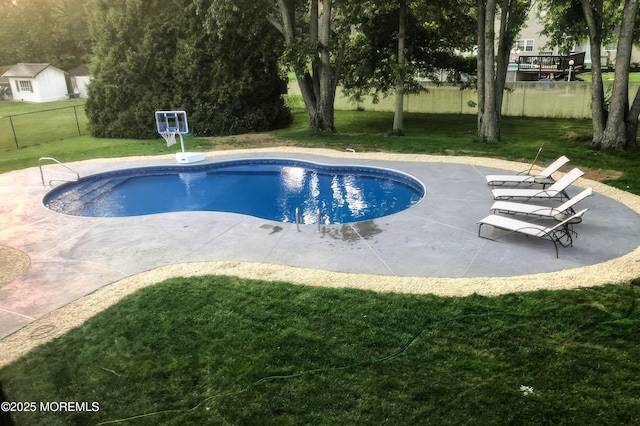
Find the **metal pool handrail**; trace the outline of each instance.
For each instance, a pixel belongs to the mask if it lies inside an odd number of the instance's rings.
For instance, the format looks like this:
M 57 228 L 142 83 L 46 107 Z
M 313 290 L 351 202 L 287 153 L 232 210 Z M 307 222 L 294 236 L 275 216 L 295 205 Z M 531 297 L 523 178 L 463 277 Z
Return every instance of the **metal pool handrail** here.
M 295 221 L 296 227 L 298 232 L 300 232 L 300 226 L 301 222 L 300 215 L 300 209 L 296 207 L 295 212 Z M 317 210 L 318 230 L 319 233 L 321 231 L 322 221 L 322 213 L 319 207 Z
M 42 161 L 52 161 L 65 168 L 71 173 L 75 175 L 75 179 L 71 179 L 55 178 L 48 181 L 49 187 L 53 181 L 70 182 L 74 182 L 79 180 L 80 176 L 78 172 L 72 169 L 53 157 L 41 157 L 38 161 L 39 168 L 41 176 L 42 183 L 43 187 L 45 184 L 45 180 L 43 171 L 42 166 Z

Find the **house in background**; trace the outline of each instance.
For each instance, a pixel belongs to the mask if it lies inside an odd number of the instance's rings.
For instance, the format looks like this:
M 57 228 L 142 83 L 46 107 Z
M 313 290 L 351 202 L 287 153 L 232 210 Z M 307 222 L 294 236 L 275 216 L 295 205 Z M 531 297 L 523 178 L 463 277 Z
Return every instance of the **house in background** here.
M 70 79 L 69 74 L 47 63 L 20 63 L 13 66 L 1 76 L 8 78 L 14 101 L 15 100 L 34 102 L 47 102 L 67 99 L 69 93 L 73 92 Z
M 529 10 L 527 19 L 524 26 L 521 30 L 514 47 L 511 51 L 510 61 L 515 63 L 520 55 L 529 56 L 548 56 L 559 55 L 558 47 L 548 47 L 549 39 L 545 36 L 541 34 L 543 26 L 538 17 L 538 13 L 545 13 L 539 10 L 534 4 Z
M 520 33 L 519 38 L 511 52 L 510 63 L 523 62 L 518 59 L 522 56 L 528 56 L 532 57 L 541 56 L 560 56 L 558 47 L 548 47 L 549 39 L 541 33 L 543 29 L 543 25 L 538 16 L 544 16 L 547 12 L 533 5 L 529 11 L 527 20 Z M 617 42 L 606 45 L 603 45 L 600 53 L 601 59 L 602 67 L 615 66 Z M 583 64 L 585 69 L 590 69 L 591 63 L 590 41 L 586 39 L 574 46 L 574 52 L 584 52 L 584 57 Z M 634 45 L 632 51 L 631 63 L 640 63 L 640 50 Z
M 87 64 L 83 64 L 69 71 L 71 78 L 71 83 L 73 88 L 74 96 L 79 98 L 86 99 L 88 96 L 87 86 L 88 86 L 90 80 L 89 71 L 89 67 Z
M 541 34 L 543 27 L 538 15 L 544 12 L 533 6 L 529 10 L 527 19 L 510 53 L 510 64 L 508 70 L 507 81 L 565 81 L 570 78 L 575 79 L 576 73 L 581 71 L 585 65 L 585 51 L 577 50 L 567 55 L 560 54 L 558 47 L 548 47 L 549 39 Z

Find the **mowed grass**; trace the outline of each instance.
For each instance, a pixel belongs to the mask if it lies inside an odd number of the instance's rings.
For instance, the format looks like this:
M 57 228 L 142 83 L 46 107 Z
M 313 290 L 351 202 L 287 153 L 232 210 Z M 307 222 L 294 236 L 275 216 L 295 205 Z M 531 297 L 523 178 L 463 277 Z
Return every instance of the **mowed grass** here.
M 80 101 L 72 101 L 53 102 L 37 104 L 20 102 L 10 102 L 6 101 L 0 102 L 0 151 L 22 148 L 58 140 L 63 140 L 87 134 L 87 119 L 84 108 L 84 103 Z
M 318 288 L 221 276 L 169 280 L 133 294 L 66 335 L 40 347 L 0 371 L 0 378 L 11 401 L 97 401 L 99 412 L 31 412 L 14 415 L 19 425 L 105 424 L 166 425 L 268 425 L 333 424 L 378 425 L 612 424 L 627 425 L 640 423 L 640 347 L 637 334 L 640 324 L 637 289 L 627 285 L 567 291 L 542 291 L 491 297 L 474 296 L 451 298 Z
M 149 140 L 119 139 L 108 139 L 96 138 L 89 135 L 87 119 L 82 101 L 66 101 L 36 104 L 31 103 L 0 101 L 0 173 L 37 166 L 39 157 L 54 157 L 63 162 L 69 162 L 95 158 L 111 158 L 115 157 L 156 155 L 176 152 L 176 147 L 167 148 L 165 143 L 159 135 L 157 139 Z M 213 145 L 209 140 L 186 137 L 190 149 L 206 150 L 211 149 Z
M 294 122 L 289 128 L 273 132 L 277 137 L 292 141 L 297 146 L 322 147 L 343 150 L 394 152 L 413 154 L 458 155 L 497 158 L 531 163 L 542 146 L 537 165 L 548 164 L 563 154 L 571 159 L 570 166 L 599 171 L 612 171 L 622 173 L 619 178 L 604 180 L 606 184 L 640 195 L 640 149 L 632 148 L 625 151 L 605 150 L 597 151 L 590 149 L 592 130 L 591 120 L 581 119 L 561 119 L 518 117 L 503 117 L 501 127 L 502 141 L 498 143 L 477 143 L 476 138 L 476 116 L 453 114 L 405 114 L 405 137 L 390 136 L 393 113 L 362 111 L 336 111 L 337 133 L 317 133 L 308 131 L 306 112 L 294 113 Z
M 603 82 L 611 83 L 614 81 L 615 71 L 602 72 L 602 78 Z M 629 72 L 629 83 L 640 83 L 640 72 Z M 592 82 L 592 76 L 590 71 L 586 71 L 579 74 L 578 73 L 578 77 L 582 80 Z

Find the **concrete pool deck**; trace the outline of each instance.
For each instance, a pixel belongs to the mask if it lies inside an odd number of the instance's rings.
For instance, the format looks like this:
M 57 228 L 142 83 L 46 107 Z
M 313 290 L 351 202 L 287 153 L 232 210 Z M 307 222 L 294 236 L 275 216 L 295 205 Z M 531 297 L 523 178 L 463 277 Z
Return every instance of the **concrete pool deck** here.
M 323 226 L 319 232 L 317 225 L 282 224 L 248 216 L 214 212 L 183 212 L 124 218 L 94 218 L 67 216 L 52 212 L 43 206 L 42 197 L 52 188 L 42 185 L 38 167 L 0 174 L 0 244 L 25 252 L 32 262 L 24 274 L 0 288 L 0 340 L 65 306 L 90 298 L 118 283 L 132 291 L 137 288 L 133 281 L 152 284 L 168 277 L 208 274 L 227 274 L 250 278 L 291 281 L 303 284 L 448 295 L 493 294 L 527 290 L 569 288 L 627 282 L 640 275 L 640 197 L 582 177 L 569 190 L 570 196 L 587 187 L 593 187 L 595 195 L 581 202 L 580 208 L 589 208 L 582 223 L 574 227 L 578 234 L 573 247 L 559 248 L 559 259 L 551 242 L 483 228 L 483 234 L 498 240 L 479 238 L 477 221 L 488 215 L 493 200 L 484 175 L 529 169 L 526 164 L 483 158 L 343 152 L 288 147 L 206 153 L 206 161 L 257 157 L 294 158 L 328 164 L 356 164 L 390 168 L 411 174 L 426 184 L 426 198 L 408 210 L 375 220 L 352 224 Z M 67 164 L 83 176 L 107 170 L 176 163 L 172 156 L 90 160 Z M 45 165 L 47 180 L 59 168 Z

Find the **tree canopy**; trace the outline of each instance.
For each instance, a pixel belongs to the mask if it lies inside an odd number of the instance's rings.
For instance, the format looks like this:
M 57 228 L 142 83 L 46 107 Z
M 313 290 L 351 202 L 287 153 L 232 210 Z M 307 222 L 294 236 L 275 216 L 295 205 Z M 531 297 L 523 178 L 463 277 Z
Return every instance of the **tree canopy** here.
M 549 38 L 548 46 L 553 47 L 557 46 L 564 55 L 571 52 L 575 46 L 589 37 L 589 24 L 587 24 L 582 0 L 539 0 L 537 17 L 543 24 L 542 34 Z M 587 2 L 596 13 L 594 24 L 599 27 L 598 30 L 601 34 L 603 44 L 609 44 L 617 41 L 617 31 L 621 22 L 623 9 L 620 0 L 614 1 L 603 1 Z
M 407 12 L 405 26 L 406 40 L 404 52 L 406 61 L 405 74 L 405 93 L 413 93 L 423 90 L 417 78 L 441 81 L 443 71 L 445 81 L 461 82 L 461 76 L 475 74 L 475 59 L 459 52 L 471 51 L 475 42 L 473 31 L 476 25 L 474 17 L 460 7 L 461 3 L 456 1 L 457 7 L 449 8 L 445 2 L 438 2 L 427 5 L 417 2 L 411 2 L 407 6 Z M 382 96 L 390 94 L 395 89 L 397 69 L 399 21 L 400 8 L 396 2 L 381 2 L 377 5 L 361 15 L 361 19 L 354 27 L 355 33 L 350 37 L 342 80 L 345 92 L 356 100 L 364 96 L 370 96 L 375 100 Z
M 68 70 L 89 61 L 92 46 L 87 25 L 87 11 L 86 7 L 90 0 L 0 0 L 0 65 L 12 65 L 19 62 L 50 63 L 63 70 Z
M 276 31 L 268 24 L 247 23 L 243 31 L 230 27 L 220 27 L 191 0 L 92 0 L 91 32 L 94 40 L 94 54 L 92 80 L 86 107 L 92 134 L 102 137 L 139 138 L 157 137 L 153 114 L 155 110 L 185 110 L 189 117 L 190 127 L 197 135 L 214 135 L 266 130 L 287 124 L 291 118 L 282 97 L 286 90 L 286 82 L 277 63 L 284 47 Z M 242 10 L 232 12 L 240 15 Z

